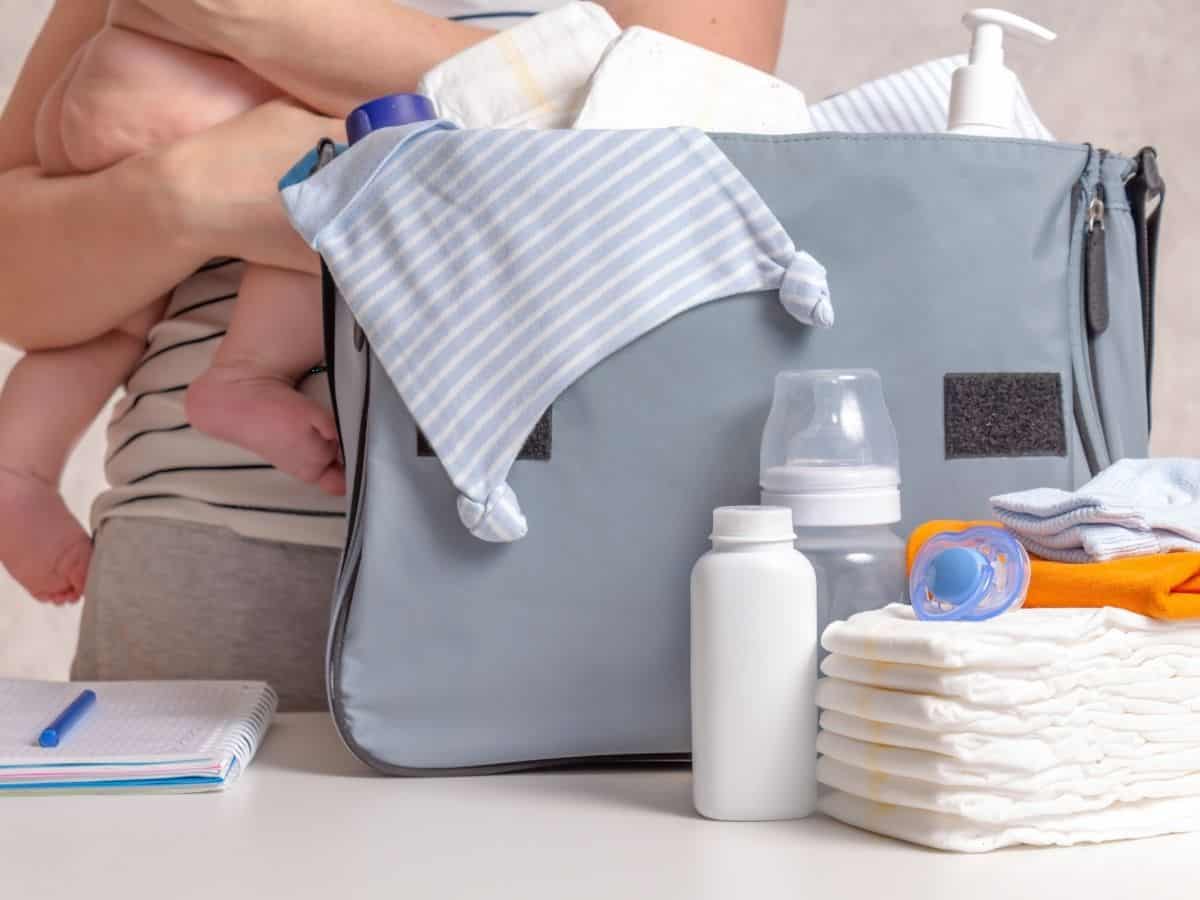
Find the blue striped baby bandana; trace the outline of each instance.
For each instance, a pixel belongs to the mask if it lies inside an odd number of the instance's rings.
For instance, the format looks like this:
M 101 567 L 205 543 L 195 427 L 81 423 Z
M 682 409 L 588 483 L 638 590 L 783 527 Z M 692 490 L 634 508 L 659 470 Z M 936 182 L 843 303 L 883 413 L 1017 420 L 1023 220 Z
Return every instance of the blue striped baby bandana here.
M 560 393 L 604 358 L 683 311 L 715 299 L 751 291 L 778 288 L 784 307 L 800 322 L 829 327 L 834 319 L 824 270 L 810 255 L 800 252 L 751 185 L 704 133 L 689 129 L 626 131 L 458 130 L 443 121 L 376 131 L 316 175 L 282 192 L 295 228 L 322 256 L 377 356 L 457 488 L 459 516 L 474 536 L 493 542 L 515 541 L 527 532 L 526 519 L 506 477 L 529 433 Z

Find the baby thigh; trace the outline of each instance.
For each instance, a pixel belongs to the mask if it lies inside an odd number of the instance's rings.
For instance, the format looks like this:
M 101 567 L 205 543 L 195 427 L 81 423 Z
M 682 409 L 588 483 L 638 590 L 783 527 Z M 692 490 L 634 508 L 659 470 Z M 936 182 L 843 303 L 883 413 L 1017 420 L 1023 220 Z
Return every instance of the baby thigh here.
M 45 129 L 57 127 L 62 151 L 74 171 L 93 171 L 217 125 L 280 94 L 276 89 L 236 62 L 112 24 L 104 28 L 82 48 L 56 99 L 57 112 L 47 107 Z
M 194 49 L 215 53 L 215 49 L 207 45 L 182 28 L 171 22 L 139 0 L 109 0 L 107 20 L 109 24 Z

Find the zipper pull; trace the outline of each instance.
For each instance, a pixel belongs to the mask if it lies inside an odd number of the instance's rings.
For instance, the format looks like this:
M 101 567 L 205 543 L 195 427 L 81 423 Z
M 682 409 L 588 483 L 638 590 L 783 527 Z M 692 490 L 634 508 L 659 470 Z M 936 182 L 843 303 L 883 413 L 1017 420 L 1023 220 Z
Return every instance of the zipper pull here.
M 1098 224 L 1102 231 L 1104 227 L 1105 204 L 1103 197 L 1104 192 L 1102 185 L 1097 185 L 1096 192 L 1091 201 L 1088 208 L 1087 230 L 1090 235 Z
M 1106 255 L 1105 216 L 1106 212 L 1104 186 L 1098 183 L 1087 210 L 1085 255 L 1085 301 L 1088 330 L 1091 337 L 1097 337 L 1107 330 L 1110 320 Z

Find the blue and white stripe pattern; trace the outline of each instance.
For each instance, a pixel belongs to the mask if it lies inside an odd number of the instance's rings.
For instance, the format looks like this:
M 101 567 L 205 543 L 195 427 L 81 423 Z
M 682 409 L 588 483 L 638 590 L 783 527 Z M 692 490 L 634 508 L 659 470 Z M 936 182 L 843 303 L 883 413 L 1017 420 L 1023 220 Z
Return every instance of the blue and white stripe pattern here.
M 953 71 L 968 62 L 965 54 L 930 61 L 861 85 L 810 107 L 814 130 L 859 133 L 937 133 L 946 131 Z M 1014 127 L 1017 136 L 1041 140 L 1053 140 L 1051 133 L 1039 119 L 1022 87 L 1018 82 Z
M 533 426 L 563 390 L 603 359 L 676 315 L 706 302 L 750 291 L 777 289 L 784 307 L 800 322 L 828 327 L 834 320 L 824 268 L 799 250 L 750 184 L 704 133 L 689 129 L 614 131 L 457 130 L 442 121 L 380 130 L 311 178 L 282 192 L 296 229 L 321 253 L 380 361 L 458 489 L 460 517 L 473 534 L 487 541 L 515 541 L 527 532 L 526 520 L 506 477 Z

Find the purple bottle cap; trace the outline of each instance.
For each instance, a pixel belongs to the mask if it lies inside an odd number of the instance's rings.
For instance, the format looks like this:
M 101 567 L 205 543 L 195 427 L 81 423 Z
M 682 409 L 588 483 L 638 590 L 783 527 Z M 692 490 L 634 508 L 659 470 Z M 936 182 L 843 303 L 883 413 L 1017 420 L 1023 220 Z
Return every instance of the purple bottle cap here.
M 345 121 L 349 143 L 353 145 L 373 131 L 382 128 L 402 125 L 436 118 L 436 114 L 432 101 L 423 95 L 412 93 L 401 93 L 379 97 L 360 106 L 351 112 Z

